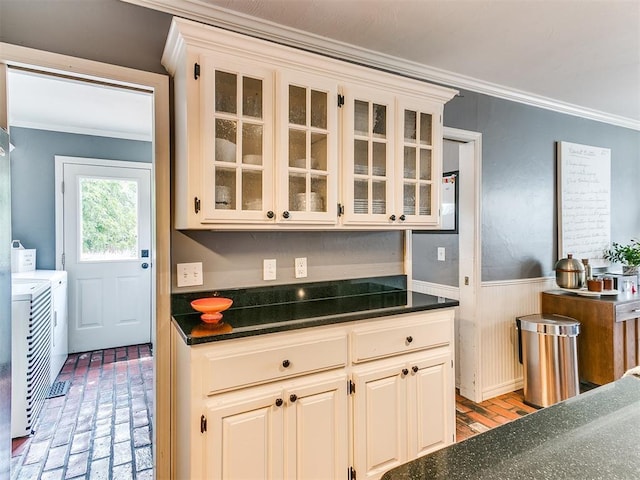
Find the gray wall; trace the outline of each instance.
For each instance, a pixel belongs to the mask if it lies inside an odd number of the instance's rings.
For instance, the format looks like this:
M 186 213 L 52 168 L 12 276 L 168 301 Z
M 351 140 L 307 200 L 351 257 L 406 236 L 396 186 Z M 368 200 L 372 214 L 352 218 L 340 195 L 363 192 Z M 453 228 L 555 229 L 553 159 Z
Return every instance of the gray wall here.
M 556 141 L 564 141 L 607 148 L 611 149 L 611 241 L 628 242 L 631 238 L 640 236 L 640 132 L 607 124 L 537 108 L 476 93 L 465 91 L 445 106 L 444 122 L 446 126 L 475 131 L 483 133 L 482 199 L 482 281 L 488 281 L 537 277 L 551 273 L 557 260 Z
M 55 269 L 55 208 L 54 159 L 55 155 L 143 162 L 150 162 L 152 158 L 152 146 L 150 142 L 145 142 L 47 131 L 14 127 L 10 127 L 11 143 L 16 147 L 11 153 L 11 198 L 12 234 L 14 239 L 19 239 L 26 248 L 36 248 L 36 265 L 38 269 Z
M 241 232 L 174 231 L 172 237 L 172 264 L 202 261 L 204 286 L 175 288 L 176 291 L 192 291 L 262 285 L 270 285 L 400 274 L 404 273 L 403 260 L 404 234 L 399 232 Z M 263 259 L 275 258 L 277 262 L 277 279 L 273 281 L 262 281 Z M 295 257 L 307 257 L 308 278 L 296 279 L 294 273 L 294 261 Z
M 418 280 L 457 287 L 459 283 L 459 233 L 424 233 L 414 232 L 412 236 L 413 270 L 413 279 Z M 443 141 L 443 172 L 450 172 L 459 170 L 459 143 L 454 141 L 447 140 Z M 437 260 L 437 247 L 445 248 L 445 262 Z
M 640 160 L 640 132 L 536 108 L 466 91 L 445 106 L 444 125 L 483 133 L 482 256 L 482 279 L 486 281 L 535 277 L 551 272 L 557 256 L 555 186 L 555 142 L 560 140 L 610 148 L 612 152 L 612 240 L 626 241 L 633 236 L 640 236 Z M 160 60 L 171 16 L 114 0 L 77 0 L 73 1 L 1 0 L 0 5 L 0 41 L 156 72 L 163 72 Z M 231 258 L 246 257 L 252 265 L 262 257 L 260 240 L 246 242 L 243 234 L 201 233 L 209 238 L 195 240 L 180 232 L 174 232 L 172 250 L 174 261 L 192 257 L 192 250 L 204 244 L 213 262 L 209 268 L 229 268 L 230 262 L 206 246 L 218 244 L 222 239 L 235 247 L 233 251 L 223 250 Z M 334 253 L 324 251 L 324 245 L 313 242 L 314 234 L 282 234 L 277 237 L 278 248 L 294 251 L 301 240 L 315 246 L 316 250 L 307 252 L 314 263 L 331 265 L 335 260 Z M 352 234 L 335 234 L 336 242 L 349 243 Z M 366 246 L 375 249 L 377 238 L 374 234 Z M 362 247 L 362 233 L 353 234 Z M 417 279 L 423 273 L 413 271 Z
M 170 15 L 116 0 L 0 0 L 0 41 L 37 49 L 158 73 L 167 74 L 160 61 L 171 20 Z

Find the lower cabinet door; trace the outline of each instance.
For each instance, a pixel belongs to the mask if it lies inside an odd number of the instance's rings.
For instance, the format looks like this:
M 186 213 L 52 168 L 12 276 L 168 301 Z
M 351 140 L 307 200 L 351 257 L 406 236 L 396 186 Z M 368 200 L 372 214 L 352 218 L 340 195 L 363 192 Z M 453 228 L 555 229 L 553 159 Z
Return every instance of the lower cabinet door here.
M 365 368 L 358 368 L 354 373 L 355 392 L 353 408 L 354 422 L 354 466 L 358 479 L 378 479 L 388 470 L 405 462 L 407 457 L 407 375 L 402 371 L 406 369 L 405 362 L 383 360 Z
M 207 426 L 204 457 L 206 477 L 212 479 L 228 480 L 245 479 L 268 479 L 279 480 L 284 478 L 283 463 L 283 438 L 284 392 L 280 386 L 269 389 L 258 387 L 223 395 L 209 403 L 207 410 Z
M 408 383 L 408 398 L 409 404 L 407 425 L 408 429 L 408 459 L 412 459 L 443 447 L 453 442 L 453 428 L 455 420 L 455 413 L 452 407 L 455 403 L 453 383 L 453 370 L 450 354 L 422 359 L 408 363 L 411 379 Z
M 346 374 L 330 377 L 315 375 L 313 380 L 287 388 L 285 398 L 288 402 L 285 411 L 285 478 L 301 480 L 321 480 L 346 478 L 348 468 L 349 444 L 347 380 Z
M 320 374 L 262 387 L 254 387 L 212 397 L 206 408 L 207 425 L 204 460 L 207 478 L 224 480 L 253 479 L 323 480 L 346 477 L 349 464 L 347 375 L 342 374 Z

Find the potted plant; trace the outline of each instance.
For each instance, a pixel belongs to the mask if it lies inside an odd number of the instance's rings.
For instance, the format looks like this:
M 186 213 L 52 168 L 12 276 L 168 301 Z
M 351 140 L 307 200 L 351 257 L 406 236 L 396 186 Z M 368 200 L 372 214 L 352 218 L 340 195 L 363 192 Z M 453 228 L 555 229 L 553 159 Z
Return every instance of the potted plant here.
M 615 242 L 613 242 L 611 248 L 605 249 L 603 253 L 603 258 L 612 262 L 623 264 L 623 275 L 637 275 L 640 265 L 640 241 L 637 239 L 632 239 L 629 244 L 625 245 Z

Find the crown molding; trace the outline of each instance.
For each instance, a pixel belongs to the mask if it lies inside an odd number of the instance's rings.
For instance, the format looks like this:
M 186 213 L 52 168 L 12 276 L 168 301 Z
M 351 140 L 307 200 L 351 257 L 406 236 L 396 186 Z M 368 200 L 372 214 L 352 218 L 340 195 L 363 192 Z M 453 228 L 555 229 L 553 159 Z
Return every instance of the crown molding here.
M 445 86 L 471 91 L 561 113 L 640 131 L 640 121 L 600 111 L 488 82 L 384 54 L 337 41 L 230 10 L 215 6 L 199 0 L 120 0 L 125 2 L 160 11 L 239 33 L 358 64 L 413 78 L 441 84 Z

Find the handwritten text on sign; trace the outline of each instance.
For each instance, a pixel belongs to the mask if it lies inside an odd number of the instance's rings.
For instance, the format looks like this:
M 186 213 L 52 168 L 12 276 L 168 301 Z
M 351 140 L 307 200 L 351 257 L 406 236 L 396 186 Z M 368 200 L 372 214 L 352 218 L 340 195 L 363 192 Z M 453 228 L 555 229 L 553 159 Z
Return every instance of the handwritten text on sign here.
M 576 259 L 588 258 L 596 266 L 602 265 L 602 251 L 609 246 L 610 240 L 610 149 L 582 145 L 565 142 L 559 142 L 558 150 L 559 154 L 559 248 L 560 258 L 564 258 L 568 253 L 572 253 Z

